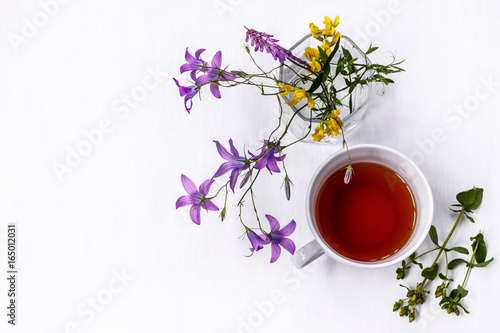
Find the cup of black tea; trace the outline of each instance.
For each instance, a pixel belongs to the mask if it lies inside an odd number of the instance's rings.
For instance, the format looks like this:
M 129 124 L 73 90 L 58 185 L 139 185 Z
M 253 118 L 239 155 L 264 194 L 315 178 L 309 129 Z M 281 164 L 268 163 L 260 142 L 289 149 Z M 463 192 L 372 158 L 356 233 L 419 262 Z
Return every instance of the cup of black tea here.
M 300 269 L 325 253 L 335 260 L 356 266 L 370 268 L 383 267 L 398 263 L 414 252 L 424 240 L 431 226 L 433 214 L 433 199 L 430 187 L 425 177 L 416 165 L 401 153 L 384 146 L 367 144 L 355 146 L 349 149 L 353 171 L 352 176 L 346 184 L 346 173 L 349 162 L 347 152 L 342 150 L 329 157 L 319 168 L 313 176 L 307 192 L 306 205 L 306 214 L 314 240 L 297 251 L 292 258 L 294 265 Z

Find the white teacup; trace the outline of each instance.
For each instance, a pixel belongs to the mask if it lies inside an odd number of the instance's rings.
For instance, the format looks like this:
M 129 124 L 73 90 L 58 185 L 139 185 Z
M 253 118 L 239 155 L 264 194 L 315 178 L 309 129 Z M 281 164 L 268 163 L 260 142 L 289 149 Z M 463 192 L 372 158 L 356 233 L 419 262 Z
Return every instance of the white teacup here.
M 411 255 L 423 242 L 432 224 L 433 212 L 433 199 L 430 187 L 425 177 L 416 165 L 404 155 L 390 148 L 378 145 L 367 144 L 350 147 L 349 152 L 353 163 L 369 162 L 383 165 L 401 176 L 410 188 L 414 198 L 417 213 L 413 232 L 404 246 L 397 252 L 383 259 L 375 261 L 360 261 L 349 258 L 335 251 L 323 238 L 318 228 L 315 215 L 316 200 L 322 185 L 332 174 L 349 164 L 346 150 L 340 150 L 327 159 L 318 169 L 312 178 L 308 190 L 306 200 L 306 212 L 309 225 L 314 237 L 312 241 L 296 251 L 292 258 L 293 263 L 297 268 L 302 268 L 325 253 L 335 260 L 358 267 L 373 268 L 383 267 L 395 264 Z

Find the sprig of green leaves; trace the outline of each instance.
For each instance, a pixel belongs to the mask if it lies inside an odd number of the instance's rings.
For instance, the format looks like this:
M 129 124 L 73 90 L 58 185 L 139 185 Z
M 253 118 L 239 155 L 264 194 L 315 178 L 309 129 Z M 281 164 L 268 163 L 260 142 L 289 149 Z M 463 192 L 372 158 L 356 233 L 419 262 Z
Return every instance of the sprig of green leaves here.
M 463 216 L 473 223 L 475 222 L 471 215 L 481 204 L 483 196 L 483 189 L 473 187 L 472 189 L 458 193 L 456 197 L 458 203 L 451 205 L 450 209 L 454 212 L 459 213 L 458 217 L 444 242 L 440 245 L 437 229 L 432 225 L 429 231 L 429 237 L 431 241 L 436 247 L 423 253 L 418 256 L 414 252 L 409 258 L 407 263 L 404 259 L 401 266 L 396 269 L 397 279 L 404 279 L 412 264 L 419 266 L 421 270 L 421 275 L 424 279 L 416 285 L 415 290 L 403 285 L 402 286 L 407 289 L 407 297 L 396 301 L 393 307 L 393 311 L 400 310 L 400 316 L 408 316 L 410 323 L 416 319 L 417 305 L 424 303 L 425 299 L 424 294 L 430 292 L 424 289 L 428 281 L 432 281 L 438 276 L 443 282 L 436 287 L 435 296 L 442 298 L 439 305 L 449 313 L 454 313 L 459 316 L 460 308 L 465 312 L 469 313 L 460 302 L 469 293 L 465 288 L 465 284 L 472 268 L 475 267 L 485 267 L 495 259 L 493 258 L 486 260 L 487 254 L 487 250 L 483 235 L 480 231 L 475 237 L 471 237 L 473 252 L 469 261 L 462 258 L 457 258 L 448 262 L 448 252 L 455 252 L 459 254 L 468 255 L 469 251 L 466 247 L 458 246 L 447 248 L 446 246 Z M 466 264 L 467 270 L 463 282 L 453 289 L 448 296 L 447 290 L 450 284 L 453 280 L 448 277 L 448 272 L 462 264 Z M 438 251 L 435 259 L 430 266 L 423 268 L 422 264 L 416 260 L 434 251 Z M 445 274 L 439 272 L 438 260 L 443 253 L 445 254 L 446 262 Z

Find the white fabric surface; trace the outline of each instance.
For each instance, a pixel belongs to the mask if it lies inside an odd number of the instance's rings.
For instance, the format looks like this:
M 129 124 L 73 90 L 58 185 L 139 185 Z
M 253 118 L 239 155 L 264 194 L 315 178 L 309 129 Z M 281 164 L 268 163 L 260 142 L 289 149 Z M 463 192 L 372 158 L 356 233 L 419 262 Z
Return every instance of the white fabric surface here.
M 457 192 L 475 186 L 484 187 L 484 202 L 475 215 L 476 224 L 462 223 L 450 243 L 470 245 L 468 238 L 482 229 L 491 256 L 498 256 L 500 206 L 498 138 L 500 90 L 498 1 L 245 1 L 241 0 L 179 1 L 56 1 L 0 1 L 0 8 L 0 229 L 0 247 L 5 250 L 7 223 L 18 223 L 18 326 L 6 325 L 7 280 L 0 278 L 0 332 L 439 332 L 494 331 L 497 324 L 499 258 L 487 269 L 474 269 L 467 287 L 471 292 L 463 302 L 472 313 L 455 318 L 438 309 L 437 300 L 429 296 L 416 322 L 410 325 L 391 310 L 393 302 L 405 294 L 395 277 L 395 267 L 366 271 L 322 258 L 303 272 L 294 270 L 285 251 L 277 263 L 269 265 L 269 248 L 245 259 L 250 244 L 237 238 L 244 232 L 237 220 L 236 196 L 230 197 L 226 222 L 218 222 L 218 213 L 203 214 L 200 227 L 191 222 L 186 209 L 175 211 L 174 202 L 184 191 L 179 180 L 182 172 L 198 183 L 210 177 L 221 162 L 212 139 L 225 144 L 232 137 L 241 153 L 244 147 L 254 147 L 276 120 L 276 100 L 261 98 L 254 88 L 222 90 L 222 100 L 216 100 L 206 90 L 201 101 L 195 98 L 191 116 L 186 113 L 172 77 L 179 78 L 185 49 L 206 48 L 209 56 L 221 49 L 223 63 L 246 69 L 252 64 L 243 49 L 245 26 L 273 34 L 288 48 L 307 32 L 309 22 L 322 23 L 324 15 L 341 15 L 339 30 L 366 49 L 370 41 L 381 48 L 370 58 L 379 62 L 389 61 L 389 50 L 404 60 L 405 73 L 394 75 L 395 84 L 386 89 L 384 96 L 373 95 L 363 125 L 348 137 L 349 144 L 375 143 L 393 147 L 413 159 L 429 179 L 435 199 L 435 223 L 443 240 L 455 219 L 448 209 Z M 298 247 L 312 240 L 304 212 L 305 191 L 316 166 L 341 147 L 300 144 L 288 150 L 287 168 L 294 185 L 291 202 L 285 202 L 281 176 L 263 175 L 264 184 L 256 185 L 259 210 L 276 216 L 283 225 L 295 218 L 298 225 L 292 238 Z M 54 169 L 97 128 L 104 134 L 93 136 L 96 144 L 81 148 L 89 154 L 71 161 L 73 167 L 59 179 Z M 139 101 L 126 102 L 127 94 L 144 92 Z M 267 54 L 257 57 L 265 67 L 274 65 Z M 1 251 L 0 276 L 5 273 L 6 251 Z M 452 275 L 460 282 L 465 271 L 457 268 Z M 407 282 L 417 282 L 415 271 Z

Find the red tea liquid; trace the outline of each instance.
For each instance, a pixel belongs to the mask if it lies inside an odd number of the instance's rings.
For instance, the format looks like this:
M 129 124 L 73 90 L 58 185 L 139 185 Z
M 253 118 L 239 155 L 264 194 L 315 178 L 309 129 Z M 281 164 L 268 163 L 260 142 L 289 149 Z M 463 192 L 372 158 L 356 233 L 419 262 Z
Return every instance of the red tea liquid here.
M 364 162 L 352 164 L 354 169 L 354 174 L 349 183 L 344 185 L 345 169 L 336 172 L 329 177 L 320 189 L 316 203 L 315 212 L 318 228 L 324 240 L 338 253 L 348 258 L 360 261 L 377 261 L 385 258 L 399 251 L 409 239 L 414 229 L 416 218 L 416 207 L 412 192 L 406 182 L 394 171 L 380 164 Z

